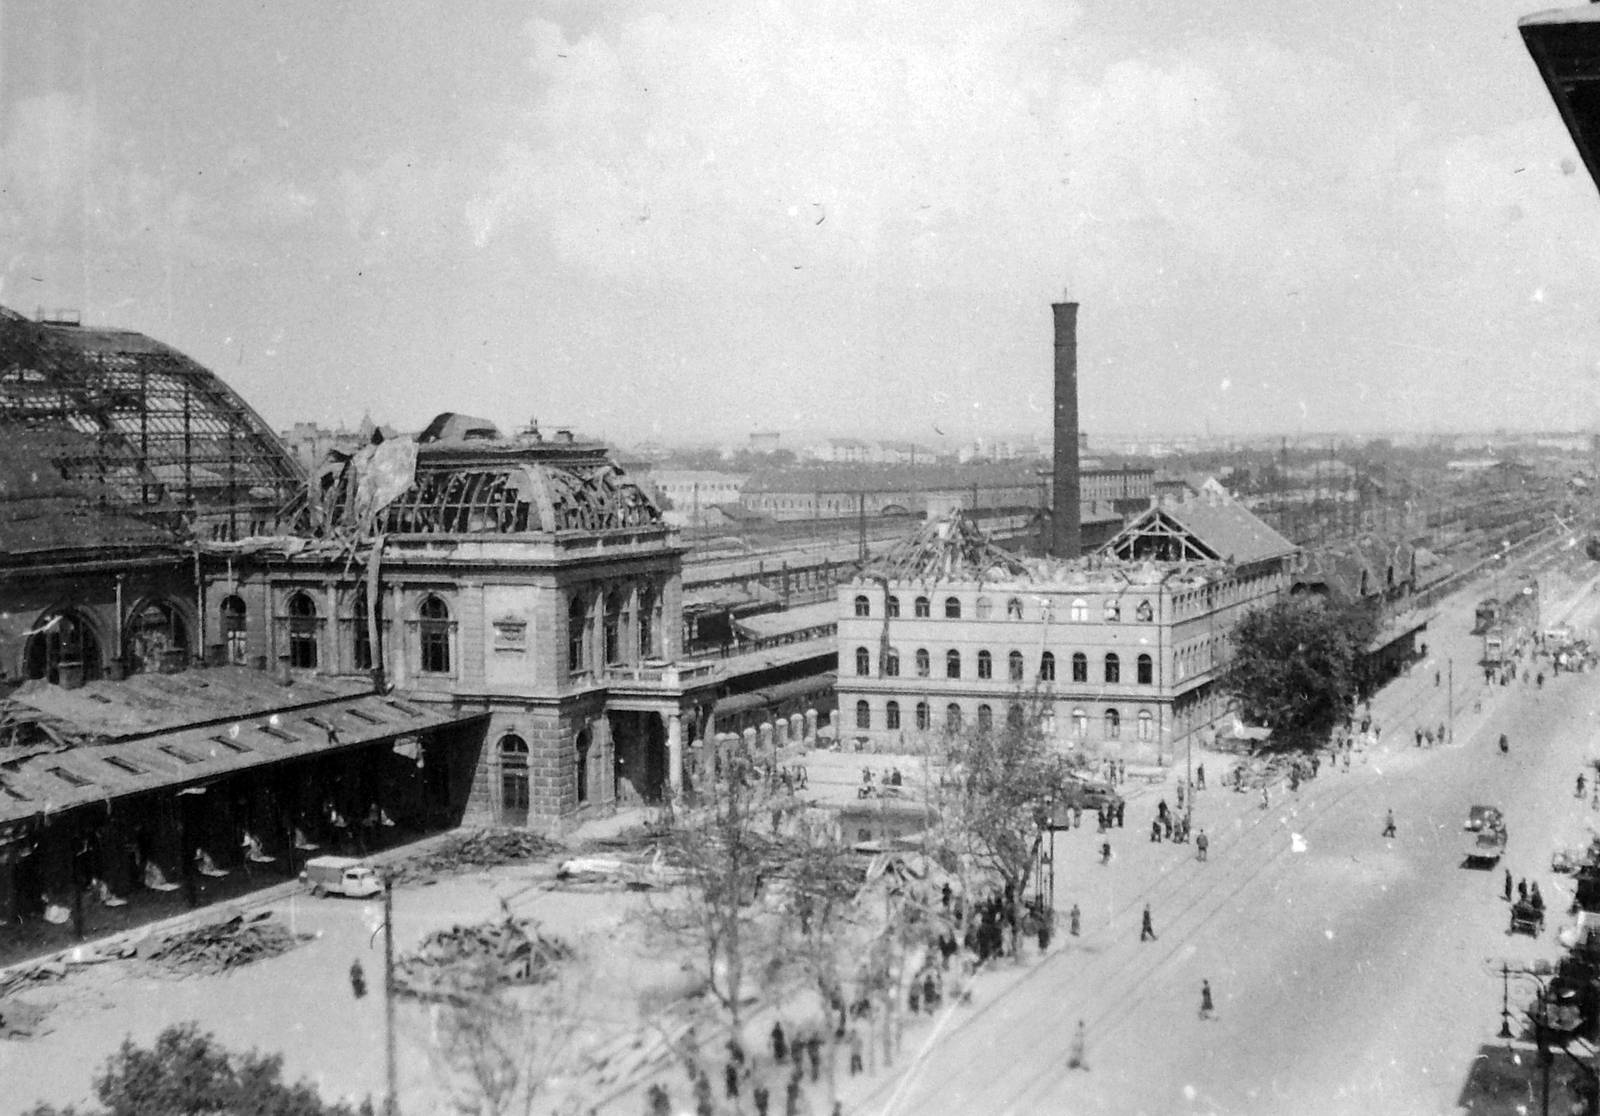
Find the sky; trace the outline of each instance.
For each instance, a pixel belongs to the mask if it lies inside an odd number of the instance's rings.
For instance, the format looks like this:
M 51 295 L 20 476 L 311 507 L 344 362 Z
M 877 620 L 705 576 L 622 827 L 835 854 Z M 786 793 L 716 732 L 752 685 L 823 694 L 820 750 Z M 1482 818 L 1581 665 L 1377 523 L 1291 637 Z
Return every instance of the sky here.
M 1600 427 L 1600 203 L 1515 28 L 1534 7 L 1516 0 L 1341 0 L 1336 4 L 1007 0 L 664 0 L 660 2 L 0 0 L 0 303 L 32 316 L 42 306 L 154 335 L 214 369 L 275 425 L 375 420 L 414 430 L 445 409 L 487 417 L 510 429 L 532 418 L 628 442 L 708 443 L 775 429 L 791 442 L 826 433 L 936 440 L 1049 429 L 1053 301 L 1080 302 L 1080 403 L 1086 431 L 1140 434 Z

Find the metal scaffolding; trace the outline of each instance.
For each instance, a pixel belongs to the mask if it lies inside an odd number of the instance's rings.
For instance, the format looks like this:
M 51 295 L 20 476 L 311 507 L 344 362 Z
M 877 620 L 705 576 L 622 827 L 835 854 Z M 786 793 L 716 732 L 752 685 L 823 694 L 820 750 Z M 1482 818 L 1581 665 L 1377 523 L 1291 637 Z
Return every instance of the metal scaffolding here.
M 26 435 L 64 479 L 79 483 L 107 502 L 187 527 L 198 537 L 225 540 L 269 529 L 277 513 L 304 486 L 303 472 L 273 431 L 249 405 L 211 372 L 172 348 L 136 332 L 82 326 L 66 321 L 33 321 L 0 306 L 0 435 Z

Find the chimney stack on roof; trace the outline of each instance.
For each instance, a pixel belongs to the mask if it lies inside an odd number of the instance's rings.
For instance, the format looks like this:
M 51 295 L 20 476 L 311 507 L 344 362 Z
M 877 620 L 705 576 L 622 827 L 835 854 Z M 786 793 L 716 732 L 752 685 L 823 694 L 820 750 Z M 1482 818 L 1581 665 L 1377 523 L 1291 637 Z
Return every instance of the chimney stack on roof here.
M 1079 304 L 1073 302 L 1053 303 L 1055 359 L 1055 397 L 1053 503 L 1049 554 L 1058 559 L 1077 559 L 1081 551 L 1076 319 Z

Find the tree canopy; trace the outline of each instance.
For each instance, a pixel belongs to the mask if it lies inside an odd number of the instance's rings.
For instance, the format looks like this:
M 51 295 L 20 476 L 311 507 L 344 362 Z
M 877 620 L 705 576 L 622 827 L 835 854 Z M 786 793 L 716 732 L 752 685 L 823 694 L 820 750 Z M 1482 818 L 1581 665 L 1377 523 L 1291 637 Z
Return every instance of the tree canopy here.
M 1271 727 L 1279 740 L 1292 744 L 1316 743 L 1351 713 L 1359 689 L 1365 649 L 1376 631 L 1377 615 L 1369 608 L 1339 605 L 1312 597 L 1291 599 L 1253 613 L 1239 623 L 1232 634 L 1232 657 L 1222 681 L 1223 688 L 1236 702 L 1241 716 L 1247 721 Z
M 236 1114 L 240 1116 L 373 1116 L 370 1101 L 355 1109 L 343 1103 L 325 1104 L 311 1084 L 303 1081 L 288 1085 L 282 1079 L 282 1056 L 255 1053 L 232 1054 L 192 1023 L 166 1028 L 150 1049 L 142 1049 L 126 1038 L 117 1053 L 110 1057 L 95 1081 L 95 1093 L 103 1109 L 98 1111 L 38 1105 L 26 1116 L 188 1116 L 192 1114 Z

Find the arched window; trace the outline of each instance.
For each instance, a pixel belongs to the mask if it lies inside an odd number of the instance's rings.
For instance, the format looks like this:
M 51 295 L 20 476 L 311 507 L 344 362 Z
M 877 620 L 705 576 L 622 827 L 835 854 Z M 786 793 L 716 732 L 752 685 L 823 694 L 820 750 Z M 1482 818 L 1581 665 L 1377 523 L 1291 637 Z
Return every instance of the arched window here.
M 993 715 L 992 708 L 988 703 L 978 705 L 977 716 L 977 723 L 980 731 L 987 732 L 992 729 L 993 721 Z
M 1070 607 L 1070 621 L 1075 622 L 1087 622 L 1089 618 L 1087 600 L 1079 598 L 1072 601 Z
M 1086 711 L 1081 708 L 1075 708 L 1072 712 L 1072 733 L 1075 738 L 1081 740 L 1087 738 L 1089 721 Z
M 1007 721 L 1008 727 L 1014 730 L 1023 728 L 1025 716 L 1022 705 L 1013 702 L 1008 705 L 1007 714 Z
M 900 673 L 900 662 L 898 650 L 891 647 L 884 656 L 884 674 L 888 677 L 898 677 Z
M 1040 731 L 1044 736 L 1054 737 L 1056 731 L 1054 707 L 1047 706 L 1040 712 Z
M 1137 730 L 1138 740 L 1142 742 L 1148 742 L 1154 739 L 1154 720 L 1149 710 L 1141 710 L 1138 715 Z
M 959 651 L 952 649 L 947 652 L 946 659 L 946 677 L 950 679 L 959 679 L 961 675 L 961 656 Z
M 961 618 L 961 604 L 960 599 L 952 596 L 947 598 L 944 604 L 944 614 L 946 619 L 957 619 Z
M 157 672 L 172 659 L 174 668 L 187 656 L 188 642 L 186 627 L 175 606 L 163 600 L 151 599 L 137 605 L 124 624 L 124 660 L 130 673 Z
M 1104 621 L 1108 623 L 1118 623 L 1121 619 L 1121 609 L 1120 602 L 1114 598 L 1110 598 L 1105 601 L 1103 611 Z
M 529 751 L 526 742 L 517 735 L 507 735 L 500 740 L 498 745 L 501 773 L 501 796 L 502 820 L 508 824 L 521 825 L 526 823 L 530 802 L 529 777 Z
M 981 595 L 976 601 L 975 606 L 975 615 L 977 619 L 986 620 L 991 618 L 992 610 L 992 605 L 990 599 Z
M 1150 623 L 1153 619 L 1153 610 L 1150 601 L 1146 599 L 1139 602 L 1136 608 L 1135 616 L 1137 621 L 1143 623 Z
M 243 599 L 236 595 L 229 595 L 220 602 L 220 629 L 224 646 L 225 659 L 229 663 L 243 666 L 247 661 L 247 608 Z
M 992 654 L 987 650 L 979 650 L 977 658 L 977 674 L 979 679 L 987 680 L 992 678 L 993 669 Z
M 315 669 L 318 664 L 319 653 L 318 642 L 318 615 L 315 603 L 307 593 L 297 592 L 288 600 L 288 646 L 290 666 L 299 669 Z
M 886 728 L 893 730 L 897 730 L 901 728 L 900 711 L 900 707 L 898 702 L 892 700 L 886 703 Z
M 890 618 L 898 618 L 900 615 L 900 602 L 898 596 L 890 595 L 886 601 L 886 615 Z
M 1140 654 L 1136 660 L 1137 682 L 1141 685 L 1149 685 L 1153 683 L 1153 658 L 1148 654 Z
M 1014 650 L 1008 654 L 1008 672 L 1010 680 L 1014 682 L 1021 682 L 1024 678 L 1024 660 L 1020 651 Z
M 864 676 L 872 673 L 872 652 L 863 647 L 856 647 L 856 673 Z
M 659 599 L 651 587 L 641 587 L 638 592 L 638 605 L 637 628 L 639 658 L 644 659 L 656 658 L 658 653 L 655 641 L 658 626 L 656 622 L 656 611 L 659 606 Z
M 871 712 L 869 703 L 863 699 L 856 702 L 855 715 L 856 729 L 866 730 L 871 728 Z
M 1040 681 L 1047 682 L 1053 682 L 1056 678 L 1056 667 L 1054 654 L 1047 651 L 1042 653 L 1039 674 Z
M 568 619 L 568 628 L 569 672 L 575 674 L 586 670 L 588 666 L 588 648 L 590 625 L 588 603 L 582 592 L 574 594 L 569 602 Z
M 1104 731 L 1106 739 L 1117 739 L 1120 735 L 1120 714 L 1115 708 L 1104 711 Z
M 1086 653 L 1077 652 L 1072 655 L 1072 681 L 1076 683 L 1086 683 L 1088 678 L 1088 666 Z
M 914 615 L 918 618 L 928 618 L 931 614 L 931 608 L 929 599 L 924 596 L 918 596 L 914 602 Z
M 1008 599 L 1007 604 L 1007 620 L 1019 620 L 1023 619 L 1023 606 L 1020 598 L 1013 597 Z
M 1115 653 L 1106 653 L 1104 661 L 1104 681 L 1109 684 L 1120 683 L 1120 659 Z
M 29 679 L 42 679 L 54 684 L 61 684 L 64 675 L 69 681 L 99 679 L 101 672 L 101 651 L 97 636 L 88 621 L 76 613 L 68 611 L 48 615 L 33 625 L 24 649 L 25 671 Z
M 622 637 L 625 608 L 622 591 L 613 590 L 605 596 L 603 624 L 604 660 L 606 666 L 621 663 L 623 654 L 623 644 Z
M 428 673 L 449 673 L 451 669 L 450 642 L 451 627 L 449 609 L 443 600 L 436 596 L 429 596 L 419 607 L 419 633 L 421 652 L 421 671 Z
M 956 733 L 961 730 L 963 717 L 959 704 L 953 702 L 947 705 L 945 727 L 947 732 Z
M 931 713 L 929 705 L 926 701 L 919 701 L 915 708 L 915 723 L 918 730 L 926 730 L 930 728 L 931 722 Z
M 866 595 L 857 595 L 854 599 L 854 615 L 857 617 L 868 617 L 871 615 L 870 600 Z
M 925 648 L 919 648 L 915 653 L 916 676 L 925 678 L 930 676 L 931 668 L 931 661 L 929 653 Z

